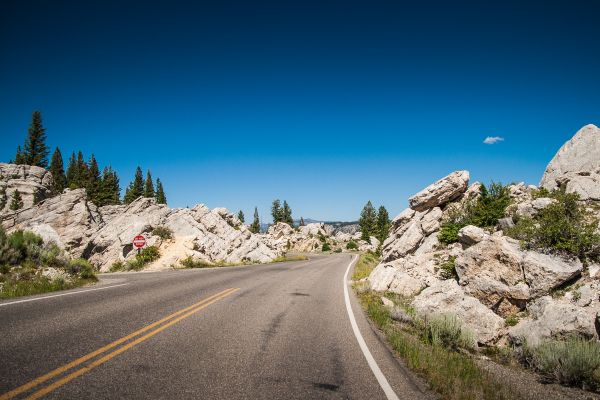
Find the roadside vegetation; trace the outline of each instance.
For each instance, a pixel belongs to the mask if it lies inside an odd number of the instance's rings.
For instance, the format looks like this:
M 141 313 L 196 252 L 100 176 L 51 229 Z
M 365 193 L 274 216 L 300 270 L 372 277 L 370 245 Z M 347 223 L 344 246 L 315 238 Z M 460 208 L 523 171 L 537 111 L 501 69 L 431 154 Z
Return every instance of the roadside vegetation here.
M 583 262 L 590 261 L 600 261 L 600 235 L 597 230 L 598 222 L 592 211 L 587 209 L 585 204 L 581 202 L 578 194 L 570 193 L 560 190 L 549 192 L 545 190 L 541 190 L 537 193 L 537 197 L 549 197 L 556 201 L 543 209 L 534 217 L 518 217 L 514 227 L 508 230 L 506 234 L 521 241 L 523 247 L 563 255 L 579 257 Z
M 500 218 L 504 217 L 506 209 L 510 204 L 510 199 L 508 186 L 500 183 L 493 182 L 487 187 L 482 183 L 480 191 L 480 196 L 476 199 L 468 203 L 462 208 L 457 208 L 452 212 L 447 220 L 442 223 L 438 237 L 440 242 L 446 244 L 454 243 L 458 241 L 458 233 L 460 229 L 468 225 L 473 225 L 484 228 L 494 227 Z
M 223 261 L 213 262 L 197 259 L 191 256 L 184 259 L 180 260 L 179 264 L 179 268 L 184 268 L 188 269 L 195 268 L 204 268 L 225 267 L 229 267 L 245 265 L 251 265 L 254 263 L 227 263 Z M 276 263 L 294 261 L 299 261 L 308 260 L 308 257 L 301 255 L 284 255 L 276 258 L 269 263 Z
M 156 246 L 150 246 L 141 250 L 139 254 L 136 254 L 135 258 L 125 262 L 120 261 L 113 263 L 109 271 L 111 272 L 128 271 L 139 271 L 152 262 L 158 260 L 160 257 L 160 252 Z
M 358 260 L 354 268 L 352 278 L 353 281 L 358 281 L 362 279 L 367 278 L 375 267 L 379 262 L 379 257 L 375 254 L 371 252 L 367 252 L 360 255 Z
M 7 298 L 30 295 L 73 288 L 98 281 L 93 267 L 86 259 L 71 259 L 54 243 L 45 243 L 41 237 L 31 232 L 18 230 L 8 234 L 0 226 L 0 298 Z

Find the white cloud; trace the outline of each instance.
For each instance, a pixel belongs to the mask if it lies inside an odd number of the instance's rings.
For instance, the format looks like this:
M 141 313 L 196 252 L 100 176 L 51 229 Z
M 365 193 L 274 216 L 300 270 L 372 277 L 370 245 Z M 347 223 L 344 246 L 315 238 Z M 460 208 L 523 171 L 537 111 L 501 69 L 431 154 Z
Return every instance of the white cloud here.
M 483 143 L 486 144 L 490 145 L 494 144 L 498 142 L 504 141 L 504 139 L 503 137 L 495 136 L 493 137 L 489 136 L 484 139 Z

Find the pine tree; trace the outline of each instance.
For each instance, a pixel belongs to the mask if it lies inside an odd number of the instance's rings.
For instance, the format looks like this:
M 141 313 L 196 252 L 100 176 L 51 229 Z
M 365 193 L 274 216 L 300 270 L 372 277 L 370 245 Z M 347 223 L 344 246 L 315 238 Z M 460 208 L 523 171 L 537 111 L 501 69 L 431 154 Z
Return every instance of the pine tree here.
M 51 158 L 51 162 L 49 168 L 49 170 L 53 178 L 53 183 L 52 190 L 54 194 L 60 194 L 66 188 L 67 184 L 67 179 L 65 174 L 63 161 L 61 152 L 57 146 Z
M 101 194 L 101 186 L 102 182 L 99 168 L 96 160 L 93 153 L 90 158 L 89 165 L 87 173 L 87 178 L 85 183 L 85 187 L 89 198 L 94 204 L 98 205 Z
M 20 165 L 25 163 L 24 158 L 24 156 L 20 144 L 17 149 L 14 161 L 15 164 Z
M 245 219 L 244 214 L 242 210 L 240 210 L 238 214 L 238 219 L 239 219 L 241 223 L 245 223 Z
M 83 153 L 79 150 L 77 157 L 75 168 L 74 187 L 77 188 L 86 188 L 88 181 L 88 177 L 89 171 L 88 166 L 84 159 Z
M 165 192 L 161 181 L 157 177 L 156 186 L 156 200 L 158 204 L 167 204 L 167 200 Z
M 23 201 L 20 192 L 16 189 L 13 194 L 12 200 L 9 209 L 15 211 L 21 209 L 23 206 Z
M 378 210 L 377 217 L 377 237 L 382 244 L 388 236 L 390 225 L 390 221 L 388 212 L 384 206 L 380 206 Z
M 5 208 L 7 201 L 6 187 L 0 187 L 0 211 L 1 211 Z
M 144 189 L 144 197 L 149 198 L 155 198 L 156 195 L 152 178 L 150 170 L 148 170 L 147 173 Z
M 300 222 L 300 226 L 305 226 L 305 222 L 303 218 L 304 217 L 301 217 Z
M 44 198 L 44 194 L 41 188 L 38 188 L 34 191 L 33 196 L 33 204 L 35 205 L 42 201 Z
M 46 140 L 45 130 L 42 125 L 41 113 L 38 111 L 33 111 L 31 124 L 28 130 L 28 136 L 24 146 L 23 158 L 24 164 L 46 168 L 48 164 L 47 158 L 49 152 L 45 142 Z
M 142 170 L 138 165 L 135 175 L 134 180 L 130 184 L 126 193 L 124 201 L 127 204 L 129 204 L 144 194 L 144 183 Z
M 250 231 L 253 233 L 259 233 L 260 231 L 260 222 L 259 215 L 257 209 L 257 207 L 255 207 L 254 216 L 253 222 L 250 227 Z
M 292 211 L 287 202 L 287 201 L 284 200 L 282 211 L 281 210 L 282 216 L 282 221 L 293 227 L 294 223 L 293 222 Z
M 66 177 L 67 187 L 71 189 L 75 189 L 77 186 L 76 182 L 77 178 L 78 171 L 77 170 L 77 163 L 75 153 L 73 152 L 69 160 L 69 161 L 66 173 Z
M 370 200 L 363 208 L 359 221 L 359 224 L 362 234 L 361 238 L 366 241 L 370 242 L 370 236 L 376 235 L 377 225 L 377 214 Z
M 276 224 L 283 221 L 283 211 L 281 207 L 281 204 L 279 199 L 277 199 L 273 201 L 271 211 L 272 216 L 273 220 L 273 223 Z
M 115 171 L 114 172 L 110 166 L 104 168 L 101 181 L 99 198 L 98 201 L 98 206 L 113 205 L 120 204 L 120 192 L 119 179 Z

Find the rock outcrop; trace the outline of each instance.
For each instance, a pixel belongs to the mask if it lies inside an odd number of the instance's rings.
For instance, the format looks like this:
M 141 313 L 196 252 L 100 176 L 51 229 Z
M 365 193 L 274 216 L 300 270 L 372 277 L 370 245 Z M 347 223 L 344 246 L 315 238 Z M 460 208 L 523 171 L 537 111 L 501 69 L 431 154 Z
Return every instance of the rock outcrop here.
M 551 191 L 559 187 L 565 187 L 567 192 L 575 192 L 579 194 L 582 200 L 600 200 L 600 129 L 594 125 L 590 124 L 580 129 L 573 137 L 562 146 L 547 167 L 539 185 Z
M 136 255 L 131 243 L 134 236 L 142 233 L 147 239 L 147 244 L 157 246 L 163 257 L 151 265 L 153 269 L 167 268 L 188 257 L 207 263 L 269 262 L 282 255 L 283 249 L 273 247 L 260 235 L 255 235 L 232 214 L 223 208 L 209 209 L 202 204 L 190 209 L 173 209 L 156 203 L 154 199 L 140 198 L 128 205 L 117 205 L 98 208 L 88 200 L 85 189 L 66 190 L 61 194 L 51 197 L 52 176 L 42 168 L 8 164 L 0 164 L 1 177 L 0 184 L 9 196 L 17 189 L 22 194 L 24 206 L 17 211 L 0 210 L 0 223 L 8 232 L 19 229 L 32 231 L 43 237 L 45 241 L 53 241 L 74 257 L 83 257 L 88 259 L 102 271 L 107 271 L 115 262 L 128 260 Z M 161 226 L 172 231 L 172 238 L 164 240 L 153 231 Z M 34 193 L 39 203 L 33 204 Z
M 519 217 L 533 217 L 557 200 L 540 197 L 537 187 L 522 183 L 510 185 L 507 190 L 512 203 L 496 227 L 488 229 L 467 225 L 458 231 L 458 243 L 448 245 L 440 244 L 438 237 L 442 223 L 465 211 L 469 204 L 480 196 L 481 183 L 469 184 L 469 172 L 458 170 L 430 185 L 409 199 L 410 206 L 392 220 L 389 237 L 382 245 L 382 262 L 372 272 L 367 280 L 373 290 L 394 292 L 407 298 L 419 314 L 452 313 L 476 333 L 478 343 L 488 345 L 506 342 L 507 338 L 516 343 L 523 340 L 534 343 L 548 338 L 578 334 L 591 338 L 598 338 L 600 303 L 600 267 L 592 262 L 586 267 L 578 260 L 526 249 L 516 240 L 504 235 L 503 230 L 512 228 Z M 562 186 L 588 200 L 600 199 L 600 130 L 594 126 L 586 126 L 571 140 L 564 145 L 549 165 L 542 181 L 542 187 L 552 190 Z M 521 320 L 516 326 L 508 328 L 503 319 L 516 316 Z M 563 297 L 549 297 L 557 293 L 564 293 Z
M 18 190 L 22 198 L 23 204 L 23 208 L 31 207 L 34 203 L 34 199 L 40 201 L 46 198 L 50 197 L 53 180 L 51 174 L 43 168 L 34 166 L 0 163 L 0 213 L 9 212 L 9 208 L 11 200 L 15 191 Z

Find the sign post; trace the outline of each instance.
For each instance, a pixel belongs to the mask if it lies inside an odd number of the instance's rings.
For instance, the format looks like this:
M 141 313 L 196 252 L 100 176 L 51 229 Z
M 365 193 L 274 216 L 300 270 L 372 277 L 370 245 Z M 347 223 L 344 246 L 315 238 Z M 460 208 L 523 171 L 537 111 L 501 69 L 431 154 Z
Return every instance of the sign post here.
M 137 249 L 137 253 L 140 254 L 140 250 L 146 245 L 146 240 L 144 236 L 142 235 L 138 235 L 134 237 L 133 242 L 133 246 Z

